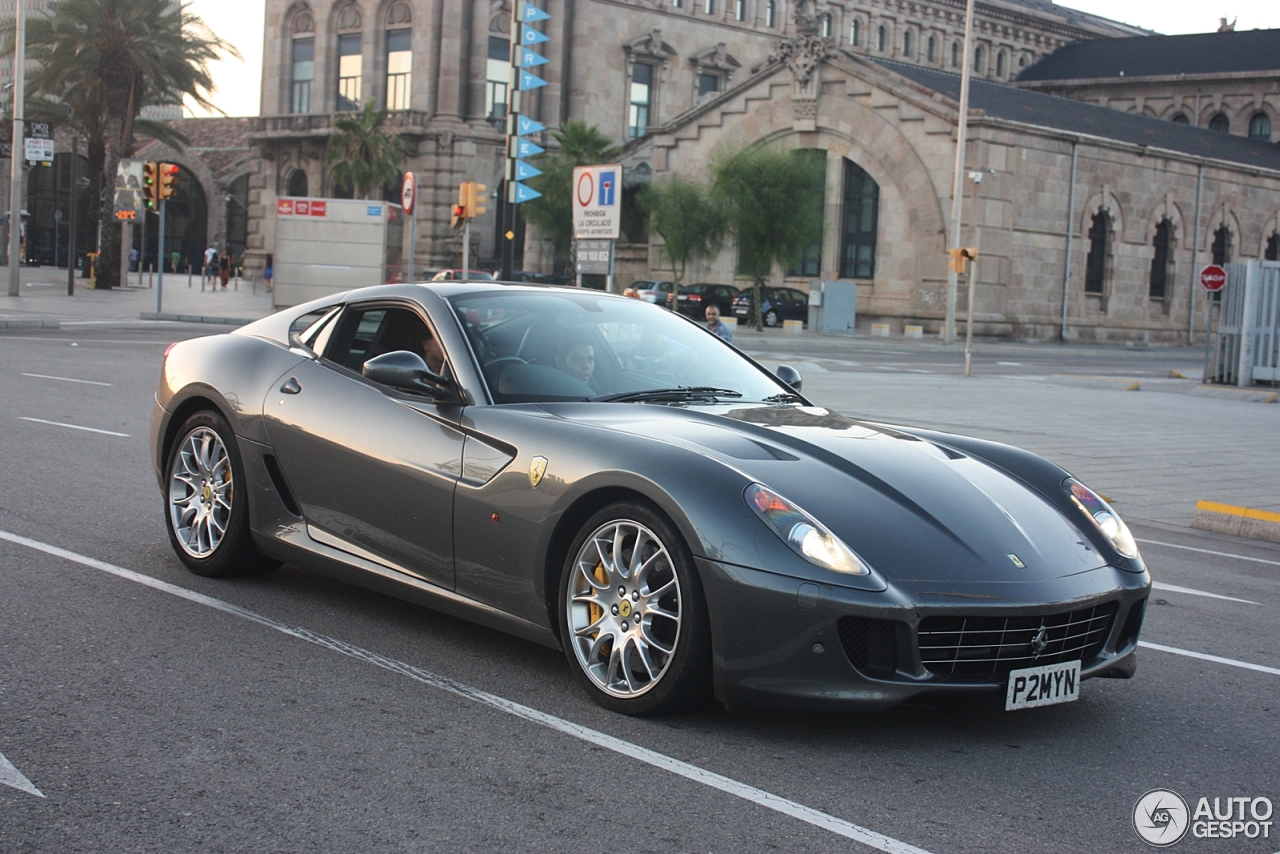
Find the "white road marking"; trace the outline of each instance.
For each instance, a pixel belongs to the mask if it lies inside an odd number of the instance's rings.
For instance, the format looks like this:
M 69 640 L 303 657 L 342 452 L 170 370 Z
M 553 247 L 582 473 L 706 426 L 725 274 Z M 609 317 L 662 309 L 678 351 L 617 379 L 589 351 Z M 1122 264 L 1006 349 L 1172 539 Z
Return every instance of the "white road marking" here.
M 21 420 L 72 429 L 97 433 L 121 437 L 128 437 L 130 434 L 123 433 L 102 429 L 70 424 L 31 417 L 16 416 Z
M 998 361 L 995 363 L 999 366 L 1021 366 L 1023 363 L 1012 361 Z
M 111 383 L 70 378 L 48 375 L 29 373 L 24 372 L 20 375 L 28 377 L 71 382 L 76 383 L 87 384 L 101 386 L 111 386 Z
M 1258 602 L 1222 595 L 1185 587 L 1158 582 L 1152 582 L 1152 588 L 1156 589 L 1223 600 L 1238 602 L 1247 604 L 1260 605 Z
M 1134 538 L 1137 542 L 1161 546 L 1234 559 L 1271 565 L 1280 566 L 1280 561 L 1271 560 L 1235 554 L 1198 548 L 1158 541 L 1139 538 Z
M 2 754 L 0 754 L 0 784 L 9 786 L 39 797 L 46 797 Z
M 1280 669 L 1188 650 L 1143 641 L 1139 641 L 1139 646 L 1165 652 L 1236 667 L 1280 676 Z
M 554 730 L 796 819 L 877 850 L 894 854 L 929 854 L 922 849 L 754 787 L 626 741 L 361 648 L 299 627 L 294 627 L 221 600 L 139 573 L 55 546 L 0 530 L 0 539 L 101 571 L 252 622 L 290 636 L 369 663 L 436 688 Z

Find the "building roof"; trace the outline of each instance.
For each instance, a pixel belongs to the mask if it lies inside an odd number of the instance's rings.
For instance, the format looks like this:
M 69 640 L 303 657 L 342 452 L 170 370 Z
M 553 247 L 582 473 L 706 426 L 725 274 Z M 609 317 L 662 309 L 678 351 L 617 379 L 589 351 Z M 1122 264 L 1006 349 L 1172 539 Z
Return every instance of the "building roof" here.
M 1154 36 L 1083 41 L 1064 46 L 1023 70 L 1016 78 L 1018 82 L 1191 75 L 1212 75 L 1236 73 L 1280 72 L 1280 29 L 1167 36 Z
M 1050 0 L 1005 0 L 1010 4 L 1023 7 L 1033 12 L 1058 18 L 1070 25 L 1080 27 L 1105 28 L 1116 32 L 1135 33 L 1151 33 L 1149 30 L 1054 3 Z
M 971 79 L 970 106 L 993 117 L 1071 133 L 1085 134 L 1137 145 L 1145 145 L 1199 157 L 1216 159 L 1280 171 L 1280 145 L 1172 122 L 1001 84 Z M 957 75 L 894 62 L 877 62 L 882 66 L 958 103 L 961 78 Z

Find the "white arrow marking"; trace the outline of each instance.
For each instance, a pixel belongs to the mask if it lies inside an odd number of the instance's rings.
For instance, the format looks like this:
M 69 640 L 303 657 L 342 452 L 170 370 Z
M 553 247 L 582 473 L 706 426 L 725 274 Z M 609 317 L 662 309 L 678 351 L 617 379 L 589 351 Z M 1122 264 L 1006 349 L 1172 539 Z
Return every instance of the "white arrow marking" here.
M 42 798 L 46 797 L 38 789 L 0 753 L 0 783 Z

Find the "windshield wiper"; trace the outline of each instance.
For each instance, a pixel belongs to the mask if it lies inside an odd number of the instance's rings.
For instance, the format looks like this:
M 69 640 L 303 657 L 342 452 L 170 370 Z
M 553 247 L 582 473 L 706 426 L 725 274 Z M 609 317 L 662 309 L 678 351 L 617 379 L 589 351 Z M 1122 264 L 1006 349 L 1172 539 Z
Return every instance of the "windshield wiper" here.
M 803 402 L 803 398 L 797 394 L 793 393 L 780 393 L 773 395 L 762 398 L 762 402 L 771 403 L 794 403 Z
M 674 401 L 705 398 L 717 398 L 721 397 L 734 398 L 742 398 L 742 393 L 736 390 L 705 386 L 698 387 L 681 387 L 643 390 L 602 396 L 592 399 L 599 402 L 630 402 L 670 400 Z

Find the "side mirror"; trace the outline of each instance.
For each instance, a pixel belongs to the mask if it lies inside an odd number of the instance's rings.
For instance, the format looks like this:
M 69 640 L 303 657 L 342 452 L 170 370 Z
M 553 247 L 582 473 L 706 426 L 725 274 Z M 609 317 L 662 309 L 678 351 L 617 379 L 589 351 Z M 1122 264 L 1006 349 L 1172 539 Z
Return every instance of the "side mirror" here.
M 796 369 L 786 364 L 778 366 L 775 373 L 777 377 L 797 392 L 801 391 L 802 383 L 802 377 Z
M 414 352 L 401 350 L 386 353 L 370 359 L 363 364 L 362 373 L 369 380 L 392 387 L 427 395 L 435 399 L 449 398 L 452 387 L 451 381 L 430 371 L 422 357 Z

